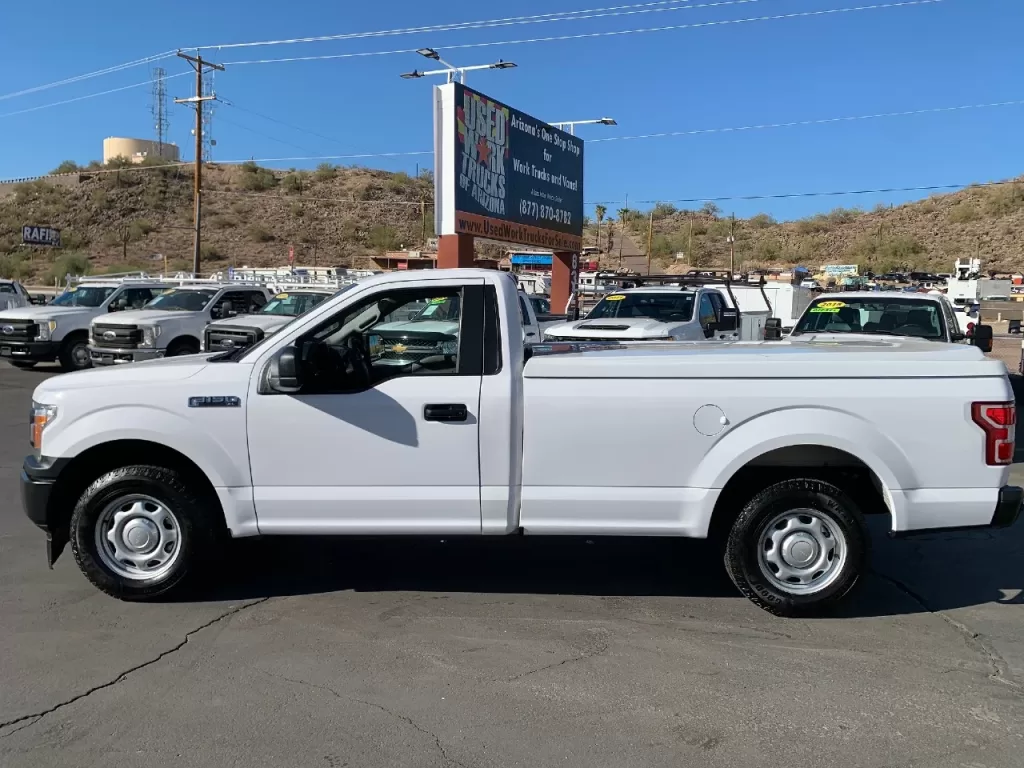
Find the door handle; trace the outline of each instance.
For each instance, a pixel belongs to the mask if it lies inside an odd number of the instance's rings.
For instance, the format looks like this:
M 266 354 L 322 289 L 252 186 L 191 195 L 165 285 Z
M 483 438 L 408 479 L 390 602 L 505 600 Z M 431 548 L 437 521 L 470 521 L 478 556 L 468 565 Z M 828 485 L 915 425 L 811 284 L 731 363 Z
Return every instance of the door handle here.
M 468 410 L 466 405 L 462 404 L 428 404 L 424 406 L 424 419 L 427 421 L 450 422 L 464 422 L 468 420 Z

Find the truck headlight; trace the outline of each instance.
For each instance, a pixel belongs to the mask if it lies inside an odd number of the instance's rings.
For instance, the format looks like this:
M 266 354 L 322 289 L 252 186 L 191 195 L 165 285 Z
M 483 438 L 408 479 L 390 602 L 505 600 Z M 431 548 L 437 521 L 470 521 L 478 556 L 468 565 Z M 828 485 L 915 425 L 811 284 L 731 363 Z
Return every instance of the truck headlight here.
M 56 419 L 58 412 L 58 407 L 55 405 L 46 405 L 33 401 L 30 414 L 30 441 L 33 448 L 39 452 L 41 449 L 42 435 L 46 427 Z
M 146 347 L 151 347 L 155 346 L 156 339 L 161 335 L 161 326 L 150 326 L 142 328 L 142 339 L 141 346 Z
M 45 320 L 40 322 L 38 328 L 39 328 L 36 340 L 41 341 L 49 341 L 57 327 L 57 320 Z

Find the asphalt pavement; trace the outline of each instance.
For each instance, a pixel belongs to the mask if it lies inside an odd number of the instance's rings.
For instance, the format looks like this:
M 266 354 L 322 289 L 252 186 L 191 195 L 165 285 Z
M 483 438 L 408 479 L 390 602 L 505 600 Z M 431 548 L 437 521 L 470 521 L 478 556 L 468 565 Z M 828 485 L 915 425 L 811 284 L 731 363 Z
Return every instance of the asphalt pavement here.
M 44 561 L 44 536 L 22 515 L 16 483 L 26 445 L 31 389 L 50 372 L 13 370 L 0 362 L 0 766 L 279 766 L 380 767 L 486 766 L 717 766 L 999 768 L 1024 765 L 1024 528 L 893 541 L 879 527 L 874 538 L 874 566 L 857 596 L 836 615 L 808 621 L 770 617 L 736 594 L 706 546 L 696 541 L 514 538 L 480 541 L 360 541 L 299 539 L 234 542 L 210 583 L 182 602 L 122 604 L 94 590 L 78 572 L 68 552 L 50 572 Z M 1013 481 L 1024 485 L 1024 463 L 1014 468 Z

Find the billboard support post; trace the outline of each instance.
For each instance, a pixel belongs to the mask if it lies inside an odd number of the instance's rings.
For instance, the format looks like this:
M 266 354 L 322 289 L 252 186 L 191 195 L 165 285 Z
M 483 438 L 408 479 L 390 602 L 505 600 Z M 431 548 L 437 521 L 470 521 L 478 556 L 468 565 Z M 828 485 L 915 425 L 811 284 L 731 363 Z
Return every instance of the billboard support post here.
M 457 233 L 449 235 L 443 235 L 438 238 L 437 268 L 467 268 L 475 266 L 474 236 L 465 234 Z

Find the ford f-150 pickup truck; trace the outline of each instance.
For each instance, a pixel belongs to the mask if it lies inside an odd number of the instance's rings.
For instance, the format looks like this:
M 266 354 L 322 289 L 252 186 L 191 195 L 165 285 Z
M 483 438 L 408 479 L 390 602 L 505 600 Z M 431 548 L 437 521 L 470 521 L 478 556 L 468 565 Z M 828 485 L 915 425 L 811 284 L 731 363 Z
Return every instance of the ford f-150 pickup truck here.
M 820 609 L 845 597 L 865 570 L 868 545 L 864 516 L 883 514 L 896 534 L 965 527 L 1001 527 L 1016 520 L 1024 491 L 1007 484 L 1015 437 L 1015 405 L 1003 363 L 986 359 L 977 348 L 900 338 L 831 342 L 672 343 L 640 346 L 575 343 L 523 345 L 517 286 L 509 276 L 490 270 L 435 270 L 375 276 L 346 288 L 239 355 L 209 353 L 73 373 L 45 380 L 34 392 L 31 419 L 32 453 L 25 460 L 20 486 L 27 515 L 46 532 L 51 565 L 69 540 L 79 568 L 101 591 L 136 601 L 172 592 L 214 558 L 230 536 L 336 534 L 669 536 L 711 538 L 723 544 L 725 568 L 740 591 L 764 609 L 786 616 Z M 457 300 L 460 307 L 453 354 L 381 364 L 379 326 L 413 306 Z M 601 461 L 580 446 L 601 445 Z M 592 418 L 613 408 L 615 421 Z M 956 417 L 933 420 L 936 410 Z

